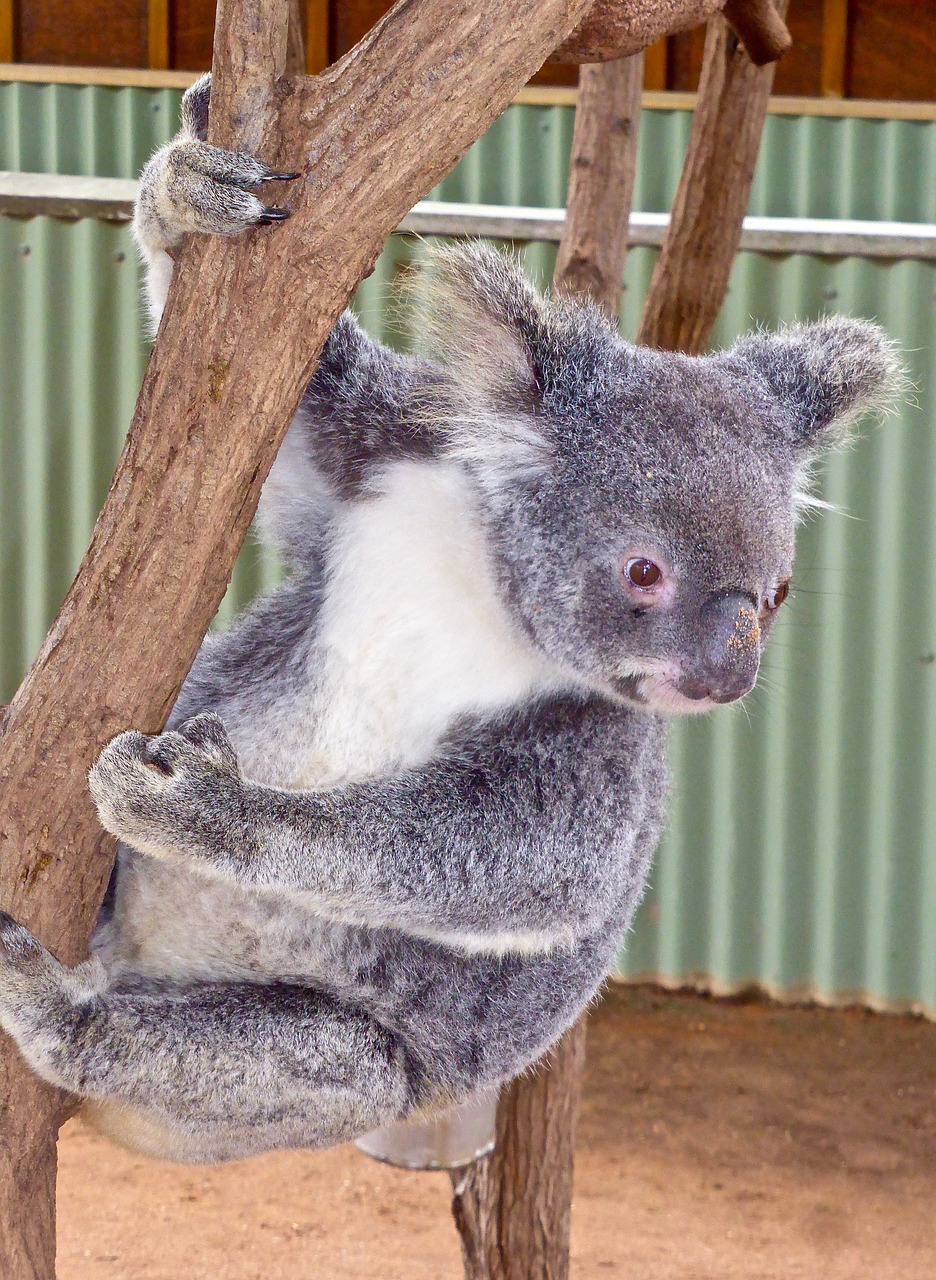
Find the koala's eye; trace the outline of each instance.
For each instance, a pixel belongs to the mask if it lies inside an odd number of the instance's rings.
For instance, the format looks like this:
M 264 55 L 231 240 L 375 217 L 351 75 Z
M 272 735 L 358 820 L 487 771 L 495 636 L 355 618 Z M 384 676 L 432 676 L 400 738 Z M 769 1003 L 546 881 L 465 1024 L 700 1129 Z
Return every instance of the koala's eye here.
M 791 583 L 790 580 L 786 580 L 771 590 L 767 592 L 764 598 L 764 607 L 766 611 L 771 613 L 776 611 L 786 599 L 789 593 Z
M 626 579 L 631 585 L 640 589 L 648 589 L 658 584 L 662 578 L 662 570 L 651 560 L 644 558 L 633 558 L 626 563 L 624 571 Z

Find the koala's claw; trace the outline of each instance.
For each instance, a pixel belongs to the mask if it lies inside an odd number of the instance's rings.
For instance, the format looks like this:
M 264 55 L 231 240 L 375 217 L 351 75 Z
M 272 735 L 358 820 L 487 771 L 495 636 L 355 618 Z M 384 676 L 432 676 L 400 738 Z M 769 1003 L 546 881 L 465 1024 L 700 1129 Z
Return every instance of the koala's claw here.
M 256 225 L 268 225 L 277 222 L 284 221 L 291 216 L 289 210 L 276 207 L 269 207 L 265 211 L 256 221 Z
M 155 155 L 143 171 L 135 218 L 135 229 L 139 242 L 148 250 L 173 248 L 186 233 L 195 232 L 229 236 L 237 235 L 252 227 L 283 220 L 289 213 L 276 207 L 269 208 L 252 190 L 271 182 L 289 182 L 301 177 L 301 173 L 275 170 L 249 155 L 223 150 L 184 134 Z

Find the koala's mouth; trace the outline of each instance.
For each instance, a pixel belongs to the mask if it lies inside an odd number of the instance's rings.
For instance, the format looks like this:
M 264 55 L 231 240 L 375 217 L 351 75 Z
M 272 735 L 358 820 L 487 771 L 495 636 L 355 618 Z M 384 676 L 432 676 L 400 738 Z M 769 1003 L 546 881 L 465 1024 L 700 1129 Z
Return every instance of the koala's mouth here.
M 635 674 L 613 678 L 614 690 L 622 697 L 646 710 L 667 714 L 698 714 L 724 704 L 736 701 L 747 694 L 753 686 L 752 680 L 725 692 L 708 689 L 674 671 L 663 671 L 644 674 Z
M 629 675 L 621 677 L 614 677 L 610 682 L 616 693 L 627 700 L 637 703 L 643 706 L 648 706 L 648 701 L 643 690 L 648 677 L 641 675 Z

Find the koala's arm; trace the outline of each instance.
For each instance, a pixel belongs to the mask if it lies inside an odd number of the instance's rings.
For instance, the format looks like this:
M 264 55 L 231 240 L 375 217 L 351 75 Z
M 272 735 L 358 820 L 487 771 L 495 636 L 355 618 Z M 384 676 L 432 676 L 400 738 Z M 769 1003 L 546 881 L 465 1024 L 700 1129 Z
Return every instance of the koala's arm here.
M 661 755 L 646 738 L 650 717 L 634 740 L 613 724 L 619 710 L 597 711 L 588 704 L 569 703 L 526 714 L 523 724 L 489 728 L 463 740 L 438 760 L 386 780 L 351 785 L 325 792 L 289 792 L 252 784 L 241 778 L 231 746 L 216 716 L 199 716 L 177 732 L 153 738 L 123 733 L 104 751 L 90 778 L 103 825 L 135 848 L 155 856 L 191 860 L 205 871 L 256 888 L 300 896 L 313 911 L 347 923 L 390 927 L 479 948 L 507 935 L 512 945 L 536 949 L 579 936 L 609 919 L 621 907 L 622 893 L 639 894 L 644 859 L 658 831 L 642 810 L 648 771 L 662 773 Z

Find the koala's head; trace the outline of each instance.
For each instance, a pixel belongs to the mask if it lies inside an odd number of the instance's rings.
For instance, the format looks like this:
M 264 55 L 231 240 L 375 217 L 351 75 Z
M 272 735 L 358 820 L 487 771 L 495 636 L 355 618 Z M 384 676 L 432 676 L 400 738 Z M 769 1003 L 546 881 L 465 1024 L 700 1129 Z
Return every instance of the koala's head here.
M 513 610 L 541 650 L 588 682 L 653 710 L 693 712 L 741 697 L 753 687 L 763 643 L 791 584 L 795 524 L 815 457 L 842 440 L 850 424 L 865 411 L 879 409 L 893 392 L 899 369 L 886 337 L 870 322 L 833 318 L 742 339 L 731 350 L 709 357 L 691 357 L 631 346 L 592 306 L 540 298 L 508 260 L 475 247 L 438 254 L 435 271 L 434 330 L 450 452 L 476 476 L 497 570 Z

